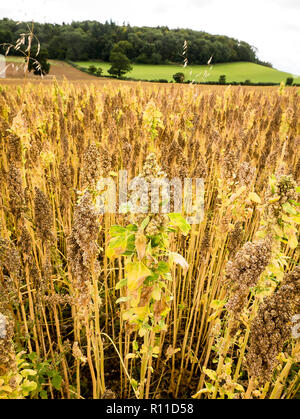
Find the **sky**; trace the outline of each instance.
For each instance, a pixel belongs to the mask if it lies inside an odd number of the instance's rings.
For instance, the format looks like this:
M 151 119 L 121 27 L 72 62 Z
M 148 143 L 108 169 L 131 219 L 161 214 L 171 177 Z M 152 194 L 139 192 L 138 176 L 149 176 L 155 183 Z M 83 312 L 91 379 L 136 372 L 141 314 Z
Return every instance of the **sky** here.
M 189 28 L 214 34 L 225 35 L 247 42 L 258 49 L 258 56 L 261 60 L 271 62 L 275 68 L 300 76 L 300 0 L 152 0 L 148 1 L 142 0 L 16 0 L 9 2 L 1 0 L 0 11 L 0 18 L 6 17 L 16 20 L 55 23 L 89 20 L 96 20 L 103 23 L 107 20 L 112 20 L 120 25 L 126 22 L 133 26 L 167 26 L 171 28 Z

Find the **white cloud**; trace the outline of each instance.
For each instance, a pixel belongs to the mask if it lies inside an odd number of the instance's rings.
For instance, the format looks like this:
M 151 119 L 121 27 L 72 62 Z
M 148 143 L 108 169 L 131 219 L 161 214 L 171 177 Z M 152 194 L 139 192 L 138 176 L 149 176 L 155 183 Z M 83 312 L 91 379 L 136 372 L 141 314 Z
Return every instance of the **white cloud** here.
M 208 0 L 153 0 L 149 2 L 138 0 L 112 0 L 108 1 L 88 0 L 15 0 L 10 7 L 7 1 L 4 6 L 0 6 L 0 17 L 9 17 L 18 20 L 29 20 L 55 22 L 60 23 L 75 20 L 97 20 L 101 22 L 111 19 L 121 25 L 124 21 L 136 26 L 168 26 L 172 28 L 180 27 L 206 31 L 215 34 L 224 34 L 247 42 L 257 47 L 259 56 L 263 60 L 272 62 L 276 68 L 300 75 L 300 29 L 299 25 L 300 17 L 300 0 Z

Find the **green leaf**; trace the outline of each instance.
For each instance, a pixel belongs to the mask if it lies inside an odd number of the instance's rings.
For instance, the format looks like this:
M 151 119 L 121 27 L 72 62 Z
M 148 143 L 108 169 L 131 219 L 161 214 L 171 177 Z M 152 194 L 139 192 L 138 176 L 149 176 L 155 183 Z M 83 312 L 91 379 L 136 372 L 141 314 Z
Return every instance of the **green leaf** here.
M 25 369 L 20 372 L 20 373 L 23 377 L 27 378 L 29 376 L 34 376 L 38 373 L 35 370 L 31 369 Z
M 209 392 L 213 392 L 215 388 L 211 383 L 207 382 L 205 382 L 205 385 L 207 389 Z
M 140 229 L 143 230 L 146 228 L 150 220 L 150 218 L 148 215 L 142 222 L 140 226 Z
M 127 230 L 131 232 L 136 232 L 138 231 L 138 227 L 136 225 L 132 224 L 131 224 L 127 226 L 126 229 Z
M 48 399 L 48 394 L 45 390 L 41 390 L 39 394 L 41 399 Z
M 152 283 L 159 279 L 160 273 L 159 274 L 156 270 L 156 272 L 152 272 L 151 276 L 148 276 L 144 282 L 144 285 L 149 285 L 154 284 Z
M 300 203 L 294 200 L 290 200 L 289 202 L 293 204 L 293 205 L 297 207 L 300 206 Z
M 127 283 L 128 289 L 132 291 L 138 289 L 147 277 L 151 275 L 151 271 L 149 270 L 145 264 L 140 261 L 136 261 L 138 262 L 130 262 L 125 266 L 125 270 L 127 275 Z
M 151 239 L 151 244 L 152 248 L 158 247 L 161 243 L 162 237 L 161 239 L 161 235 L 154 235 L 156 236 L 152 236 Z
M 226 300 L 213 300 L 210 305 L 210 307 L 214 309 L 218 309 L 223 308 L 226 302 Z
M 135 390 L 137 390 L 138 386 L 138 382 L 134 379 L 132 379 L 131 378 L 130 383 L 134 389 Z
M 203 368 L 203 371 L 211 380 L 215 381 L 217 380 L 217 376 L 216 371 L 210 370 L 212 369 Z
M 53 386 L 56 390 L 60 390 L 62 381 L 62 377 L 57 372 L 53 377 L 51 381 L 51 382 Z
M 52 370 L 45 370 L 46 375 L 50 378 L 54 376 L 56 373 L 55 371 L 51 369 Z
M 190 225 L 182 215 L 178 213 L 170 213 L 168 215 L 171 221 L 172 225 L 174 225 L 179 228 L 181 232 L 185 235 L 187 235 L 189 232 L 191 228 L 191 226 Z
M 116 304 L 127 302 L 131 297 L 129 296 L 127 297 L 120 297 L 118 300 L 117 298 Z
M 127 279 L 123 279 L 121 280 L 116 284 L 115 289 L 117 290 L 122 288 L 127 285 Z
M 168 263 L 161 261 L 158 264 L 157 271 L 158 273 L 163 274 L 168 273 L 170 271 L 170 267 Z
M 129 255 L 135 252 L 135 235 L 133 234 L 128 237 L 127 242 L 126 252 L 124 252 L 124 255 Z
M 35 352 L 31 352 L 33 353 L 28 354 L 28 358 L 32 361 L 35 361 L 37 358 L 37 354 Z
M 275 192 L 275 191 L 277 180 L 274 174 L 269 178 L 269 184 L 273 195 Z
M 106 252 L 107 257 L 111 258 L 112 259 L 116 257 L 118 257 L 126 251 L 127 243 L 127 237 L 123 235 L 119 236 L 117 236 L 112 238 L 109 243 Z
M 33 381 L 31 381 L 25 380 L 22 384 L 21 386 L 23 391 L 28 394 L 29 393 L 35 391 L 37 387 L 37 383 Z
M 288 213 L 293 215 L 297 215 L 297 213 L 296 209 L 291 206 L 288 202 L 287 202 L 282 205 L 283 210 Z
M 113 225 L 112 227 L 111 225 L 109 232 L 112 237 L 115 237 L 120 235 L 124 235 L 126 232 L 126 228 L 123 227 L 118 225 Z

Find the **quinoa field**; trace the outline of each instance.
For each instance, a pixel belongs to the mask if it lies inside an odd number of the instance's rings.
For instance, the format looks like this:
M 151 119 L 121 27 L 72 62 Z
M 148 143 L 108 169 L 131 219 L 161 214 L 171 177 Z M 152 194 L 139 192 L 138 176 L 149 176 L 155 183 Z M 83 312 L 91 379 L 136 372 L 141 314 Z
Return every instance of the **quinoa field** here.
M 103 82 L 87 75 L 82 82 L 48 80 L 44 82 L 11 80 L 0 82 L 0 399 L 297 399 L 300 393 L 300 343 L 299 339 L 300 297 L 299 201 L 300 165 L 300 92 L 298 87 L 251 88 L 241 87 L 213 87 L 192 85 Z M 185 179 L 201 179 L 203 187 L 200 199 L 194 182 L 190 191 L 193 207 L 186 200 L 180 208 L 171 198 L 168 207 L 162 187 L 154 196 L 157 205 L 142 212 L 150 194 L 149 188 L 143 194 L 131 183 L 125 200 L 123 194 L 125 170 L 129 181 L 135 178 L 147 185 L 154 180 L 174 180 L 181 186 Z M 191 220 L 201 206 L 202 218 Z

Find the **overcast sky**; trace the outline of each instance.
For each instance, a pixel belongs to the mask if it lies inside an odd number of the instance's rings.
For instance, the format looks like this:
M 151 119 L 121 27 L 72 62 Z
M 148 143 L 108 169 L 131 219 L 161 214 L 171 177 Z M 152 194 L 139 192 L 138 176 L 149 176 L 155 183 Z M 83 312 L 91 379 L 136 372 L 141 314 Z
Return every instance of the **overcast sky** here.
M 260 59 L 271 62 L 275 68 L 300 75 L 300 0 L 148 0 L 48 0 L 19 0 L 7 1 L 1 0 L 0 11 L 0 18 L 7 17 L 17 20 L 32 20 L 42 22 L 60 23 L 75 20 L 96 20 L 103 23 L 110 19 L 119 24 L 125 22 L 137 26 L 167 26 L 171 28 L 189 28 L 197 30 L 203 30 L 209 33 L 227 35 L 245 41 L 258 48 L 258 55 Z

